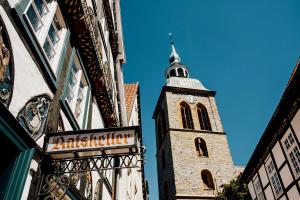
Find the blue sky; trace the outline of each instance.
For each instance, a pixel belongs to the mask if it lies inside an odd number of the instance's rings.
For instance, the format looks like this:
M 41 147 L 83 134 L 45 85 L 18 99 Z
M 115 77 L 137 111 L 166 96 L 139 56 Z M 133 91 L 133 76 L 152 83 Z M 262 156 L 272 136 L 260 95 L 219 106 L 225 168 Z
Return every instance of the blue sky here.
M 156 154 L 154 122 L 152 116 L 161 89 L 165 82 L 164 72 L 168 65 L 168 60 L 170 53 L 168 33 L 172 31 L 177 51 L 181 57 L 181 61 L 190 68 L 190 77 L 199 79 L 206 87 L 217 92 L 216 97 L 218 107 L 222 122 L 227 135 L 234 163 L 238 165 L 246 165 L 259 139 L 267 125 L 278 103 L 293 69 L 300 55 L 300 0 L 167 0 L 153 0 L 149 1 L 137 0 L 122 0 L 121 4 L 127 61 L 124 66 L 125 82 L 140 82 L 143 132 L 143 139 L 147 149 L 146 177 L 149 181 L 150 200 L 158 200 L 156 165 Z

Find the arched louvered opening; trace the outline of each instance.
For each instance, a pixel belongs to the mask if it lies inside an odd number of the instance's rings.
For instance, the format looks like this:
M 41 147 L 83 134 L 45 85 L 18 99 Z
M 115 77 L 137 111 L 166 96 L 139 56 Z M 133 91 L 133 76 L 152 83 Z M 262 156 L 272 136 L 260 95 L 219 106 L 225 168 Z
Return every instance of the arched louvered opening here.
M 197 112 L 200 125 L 201 130 L 207 130 L 211 131 L 212 130 L 210 121 L 207 110 L 204 105 L 203 105 L 199 103 L 197 106 Z
M 184 70 L 185 74 L 185 77 L 189 77 L 188 71 Z
M 185 77 L 184 72 L 182 68 L 178 68 L 177 71 L 179 77 Z
M 208 153 L 206 143 L 204 139 L 200 138 L 196 138 L 195 141 L 195 145 L 198 156 L 203 156 L 208 157 Z
M 202 170 L 201 172 L 201 176 L 204 188 L 209 189 L 215 189 L 214 186 L 213 179 L 210 171 L 209 171 L 205 169 L 206 170 Z
M 183 128 L 190 129 L 194 129 L 194 126 L 192 117 L 191 110 L 189 106 L 186 102 L 181 102 L 180 105 L 180 109 L 182 122 Z
M 176 73 L 175 69 L 172 69 L 170 72 L 170 77 L 172 77 L 176 76 Z

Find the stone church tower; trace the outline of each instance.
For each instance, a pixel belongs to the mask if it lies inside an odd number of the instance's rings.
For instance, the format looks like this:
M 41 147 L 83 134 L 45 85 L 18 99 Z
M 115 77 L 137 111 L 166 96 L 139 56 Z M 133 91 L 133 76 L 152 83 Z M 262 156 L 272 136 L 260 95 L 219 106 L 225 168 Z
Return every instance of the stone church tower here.
M 232 159 L 228 145 L 227 138 L 222 126 L 215 99 L 216 92 L 209 90 L 202 85 L 200 81 L 189 77 L 189 71 L 187 67 L 180 63 L 180 58 L 175 49 L 173 42 L 171 44 L 172 52 L 169 59 L 170 65 L 166 70 L 165 74 L 166 78 L 166 83 L 163 87 L 153 115 L 156 125 L 157 160 L 159 195 L 159 200 L 188 199 L 212 199 L 221 189 L 223 184 L 229 183 L 236 172 Z

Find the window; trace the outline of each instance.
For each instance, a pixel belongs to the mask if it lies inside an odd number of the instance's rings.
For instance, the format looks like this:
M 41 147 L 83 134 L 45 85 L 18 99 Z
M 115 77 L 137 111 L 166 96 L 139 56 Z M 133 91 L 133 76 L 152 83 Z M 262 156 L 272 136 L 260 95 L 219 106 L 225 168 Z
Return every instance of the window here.
M 210 121 L 208 115 L 207 110 L 204 105 L 200 104 L 198 104 L 196 109 L 197 111 L 199 121 L 201 130 L 207 130 L 211 131 L 212 130 L 211 127 Z
M 33 0 L 29 7 L 27 11 L 27 16 L 32 26 L 35 31 L 36 32 L 40 30 L 42 28 L 45 15 L 49 12 L 49 7 L 48 9 L 49 4 L 47 3 L 50 1 L 40 0 Z
M 195 141 L 196 150 L 198 154 L 198 156 L 204 156 L 208 157 L 207 147 L 206 146 L 206 142 L 201 138 L 196 138 Z
M 75 56 L 75 58 L 70 70 L 67 81 L 65 94 L 65 98 L 73 114 L 80 126 L 81 127 L 85 127 L 85 120 L 84 120 L 87 109 L 87 105 L 89 97 L 89 86 L 87 80 L 83 71 L 81 67 L 81 65 L 77 56 Z
M 176 72 L 175 69 L 172 69 L 170 72 L 170 77 L 176 76 Z
M 279 196 L 282 192 L 283 190 L 277 173 L 274 165 L 273 160 L 271 160 L 271 157 L 266 165 L 267 169 L 267 173 L 268 173 L 271 184 L 272 187 L 274 191 L 276 196 Z
M 190 108 L 188 104 L 184 102 L 181 102 L 180 105 L 180 109 L 182 122 L 183 128 L 188 129 L 194 129 L 193 121 Z
M 57 45 L 60 39 L 61 29 L 62 28 L 56 16 L 55 15 L 54 20 L 51 24 L 45 41 L 43 47 L 44 50 L 46 55 L 47 55 L 49 61 L 52 62 L 53 59 L 57 52 Z
M 260 181 L 257 175 L 254 180 L 254 188 L 257 196 L 257 200 L 265 200 L 263 192 Z
M 214 189 L 214 185 L 213 180 L 211 173 L 207 170 L 206 169 L 201 171 L 201 176 L 204 188 L 205 189 Z
M 180 77 L 184 77 L 184 72 L 182 68 L 178 68 L 177 70 L 179 78 Z
M 52 68 L 53 72 L 56 73 L 57 71 L 57 67 L 59 60 L 59 56 L 63 48 L 62 49 L 63 42 L 62 38 L 66 35 L 66 27 L 61 13 L 59 9 L 56 1 L 48 0 L 33 0 L 29 5 L 27 10 L 25 13 L 25 17 L 32 28 L 34 34 L 44 54 Z
M 284 139 L 283 137 L 283 146 L 286 154 L 288 158 L 288 160 L 292 168 L 294 174 L 297 178 L 300 174 L 300 153 L 299 148 L 292 134 L 293 133 L 289 133 Z

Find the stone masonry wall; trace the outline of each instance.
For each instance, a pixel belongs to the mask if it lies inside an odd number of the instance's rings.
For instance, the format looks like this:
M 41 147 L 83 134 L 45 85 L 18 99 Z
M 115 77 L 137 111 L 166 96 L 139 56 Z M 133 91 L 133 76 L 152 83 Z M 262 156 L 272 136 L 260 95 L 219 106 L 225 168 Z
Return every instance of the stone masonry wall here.
M 216 194 L 222 184 L 227 183 L 234 177 L 234 168 L 226 137 L 224 134 L 202 133 L 192 132 L 170 131 L 171 147 L 173 162 L 176 191 L 176 195 L 187 195 L 208 196 Z M 202 183 L 201 171 L 205 169 L 210 171 L 212 175 L 216 191 L 207 190 Z M 195 138 L 202 137 L 206 142 L 208 153 L 208 157 L 198 156 L 195 147 Z
M 168 114 L 170 128 L 177 129 L 182 129 L 181 117 L 179 104 L 183 101 L 189 104 L 191 109 L 195 130 L 190 131 L 186 130 L 171 130 L 169 136 L 172 156 L 176 189 L 176 195 L 183 196 L 202 196 L 211 197 L 218 193 L 219 188 L 222 184 L 227 183 L 234 177 L 234 167 L 226 136 L 223 132 L 224 132 L 214 97 L 210 97 L 202 95 L 197 96 L 193 95 L 194 99 L 191 102 L 189 95 L 181 94 L 175 94 L 171 92 L 167 92 L 166 94 Z M 196 110 L 197 103 L 203 104 L 206 108 L 211 122 L 212 130 L 206 132 L 200 131 L 200 126 Z M 215 188 L 215 190 L 205 189 L 201 177 L 201 171 L 205 169 L 209 170 L 212 175 Z M 206 143 L 208 152 L 208 157 L 202 157 L 198 156 L 195 146 L 195 138 L 200 137 L 204 139 Z
M 174 94 L 170 92 L 167 92 L 166 94 L 169 123 L 170 128 L 182 128 L 182 125 L 180 111 L 180 102 L 184 101 L 190 105 L 191 111 L 193 119 L 195 130 L 200 130 L 200 126 L 197 114 L 196 107 L 198 103 L 199 103 L 203 104 L 206 108 L 209 116 L 212 128 L 212 131 L 217 132 L 224 132 L 214 97 L 202 96 L 204 95 L 192 96 L 194 97 L 194 101 L 192 104 L 189 99 L 189 95 L 181 94 Z

